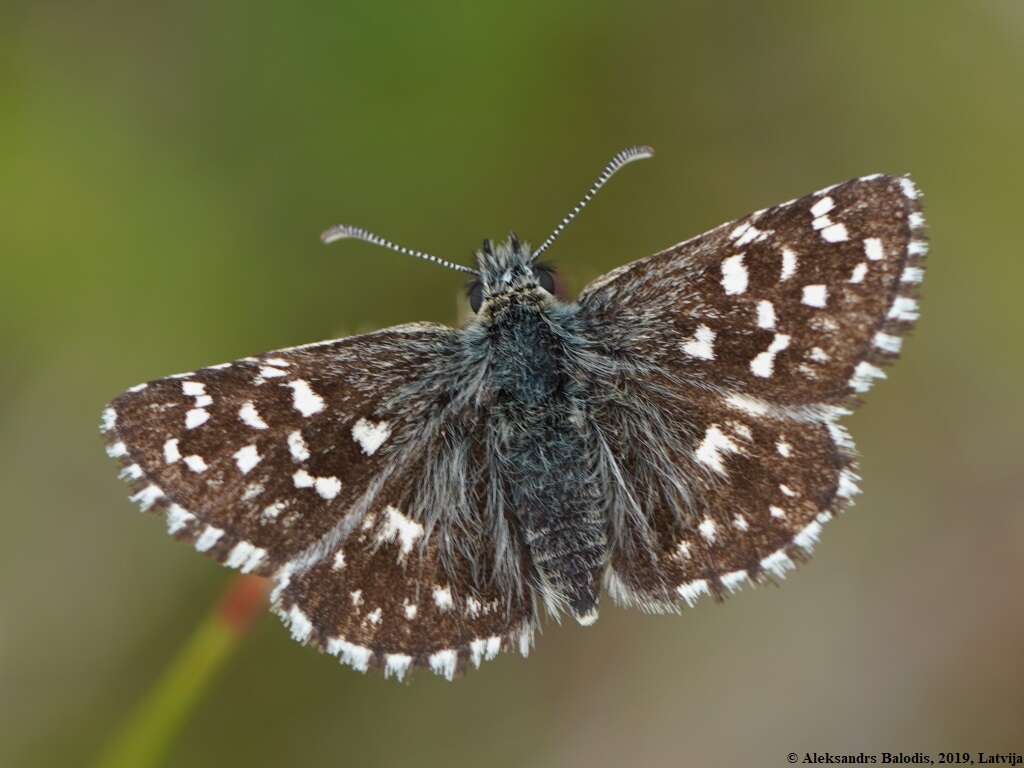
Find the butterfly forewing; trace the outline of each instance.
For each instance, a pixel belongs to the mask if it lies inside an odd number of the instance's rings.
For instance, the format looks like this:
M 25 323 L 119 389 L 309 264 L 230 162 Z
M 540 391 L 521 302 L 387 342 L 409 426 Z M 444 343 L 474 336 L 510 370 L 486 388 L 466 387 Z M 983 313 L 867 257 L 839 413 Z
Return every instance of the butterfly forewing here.
M 906 178 L 876 176 L 853 180 L 785 204 L 757 212 L 613 272 L 587 286 L 580 298 L 583 316 L 594 332 L 625 353 L 677 372 L 691 382 L 730 389 L 784 406 L 842 402 L 868 389 L 874 379 L 885 376 L 880 367 L 899 351 L 903 335 L 917 317 L 917 285 L 923 277 L 923 257 L 927 249 L 916 187 Z
M 267 575 L 308 548 L 334 527 L 374 479 L 393 469 L 390 449 L 418 428 L 385 403 L 388 396 L 427 371 L 437 347 L 444 344 L 452 332 L 442 327 L 420 326 L 274 352 L 133 387 L 111 403 L 104 416 L 109 453 L 123 463 L 122 475 L 132 483 L 135 501 L 145 508 L 165 511 L 171 534 L 194 543 L 197 549 L 243 571 Z

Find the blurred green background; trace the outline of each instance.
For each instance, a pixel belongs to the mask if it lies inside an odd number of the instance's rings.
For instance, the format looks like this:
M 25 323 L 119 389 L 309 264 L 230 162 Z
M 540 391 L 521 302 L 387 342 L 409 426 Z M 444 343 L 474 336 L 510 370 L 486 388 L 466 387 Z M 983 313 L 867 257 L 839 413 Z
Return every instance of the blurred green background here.
M 0 9 L 0 389 L 0 485 L 3 495 L 0 547 L 0 766 L 77 766 L 89 760 L 214 603 L 233 575 L 164 536 L 164 525 L 129 505 L 95 428 L 103 402 L 135 382 L 283 346 L 420 319 L 454 322 L 463 284 L 456 274 L 358 243 L 323 248 L 316 235 L 337 221 L 362 225 L 404 243 L 466 263 L 481 238 L 515 230 L 537 243 L 572 205 L 612 153 L 632 143 L 650 143 L 659 155 L 619 176 L 551 253 L 574 291 L 601 272 L 745 213 L 859 174 L 912 172 L 922 187 L 933 240 L 921 322 L 901 362 L 850 423 L 863 455 L 864 495 L 851 513 L 829 526 L 815 559 L 779 588 L 759 588 L 667 618 L 605 607 L 596 627 L 549 625 L 529 661 L 506 655 L 452 685 L 423 672 L 408 687 L 358 674 L 292 642 L 275 618 L 264 618 L 218 680 L 175 746 L 172 765 L 482 765 L 487 766 L 784 765 L 786 753 L 1024 749 L 1024 664 L 1021 355 L 1024 2 L 514 3 L 21 3 Z

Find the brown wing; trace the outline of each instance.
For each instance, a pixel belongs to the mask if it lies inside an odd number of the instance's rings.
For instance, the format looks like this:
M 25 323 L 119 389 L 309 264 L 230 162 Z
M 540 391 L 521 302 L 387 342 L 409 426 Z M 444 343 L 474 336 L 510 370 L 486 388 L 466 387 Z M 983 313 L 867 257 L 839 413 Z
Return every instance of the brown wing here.
M 524 655 L 528 654 L 537 620 L 532 597 L 493 581 L 476 586 L 475 571 L 494 572 L 494 564 L 456 554 L 442 565 L 442 529 L 436 526 L 432 532 L 400 511 L 407 507 L 381 501 L 346 539 L 328 550 L 327 555 L 303 571 L 284 574 L 273 596 L 274 607 L 299 642 L 312 644 L 361 672 L 373 666 L 401 680 L 412 667 L 428 668 L 449 680 L 470 664 L 477 667 L 503 650 L 517 649 Z
M 594 420 L 603 443 L 608 484 L 614 489 L 608 511 L 613 534 L 607 585 L 613 598 L 652 610 L 672 609 L 708 593 L 725 594 L 746 581 L 780 576 L 809 553 L 822 525 L 843 508 L 857 491 L 852 442 L 838 421 L 895 357 L 918 312 L 917 297 L 926 249 L 917 189 L 907 178 L 876 176 L 854 180 L 748 216 L 597 279 L 580 297 L 580 328 L 613 363 L 614 378 L 595 390 Z
M 794 406 L 849 402 L 851 394 L 866 392 L 874 378 L 885 377 L 879 366 L 892 360 L 901 347 L 901 339 L 918 315 L 917 287 L 923 277 L 923 258 L 927 250 L 917 190 L 907 178 L 877 176 L 854 180 L 723 225 L 703 235 L 623 267 L 591 283 L 579 297 L 585 327 L 620 354 L 637 357 L 686 378 L 692 385 L 724 388 L 781 405 Z
M 410 382 L 427 375 L 443 356 L 453 332 L 441 326 L 415 325 L 395 328 L 367 335 L 279 351 L 135 386 L 116 398 L 104 412 L 102 428 L 108 441 L 107 452 L 122 464 L 122 475 L 133 487 L 132 499 L 145 509 L 164 511 L 170 533 L 224 564 L 267 576 L 329 532 L 375 480 L 393 469 L 393 448 L 414 437 L 418 428 L 405 411 L 388 406 L 387 399 Z

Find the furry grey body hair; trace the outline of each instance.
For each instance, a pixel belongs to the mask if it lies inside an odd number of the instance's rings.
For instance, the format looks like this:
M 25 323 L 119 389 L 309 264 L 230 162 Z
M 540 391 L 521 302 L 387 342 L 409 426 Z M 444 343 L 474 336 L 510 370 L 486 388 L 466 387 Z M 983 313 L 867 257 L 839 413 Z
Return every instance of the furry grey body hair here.
M 438 529 L 443 564 L 453 575 L 458 563 L 470 563 L 478 586 L 494 582 L 508 595 L 529 594 L 536 613 L 542 605 L 556 617 L 566 610 L 583 621 L 594 612 L 613 546 L 635 547 L 649 527 L 635 490 L 625 485 L 624 475 L 591 413 L 595 405 L 619 399 L 617 393 L 637 364 L 597 347 L 580 326 L 577 304 L 560 301 L 539 286 L 527 247 L 514 241 L 478 253 L 484 301 L 477 316 L 462 330 L 453 332 L 441 354 L 452 364 L 438 367 L 437 377 L 416 382 L 397 396 L 396 403 L 421 403 L 427 432 L 438 435 L 425 456 L 403 458 L 425 462 L 412 511 L 431 531 Z M 689 497 L 676 469 L 667 474 L 672 495 Z M 651 488 L 665 484 L 652 478 Z

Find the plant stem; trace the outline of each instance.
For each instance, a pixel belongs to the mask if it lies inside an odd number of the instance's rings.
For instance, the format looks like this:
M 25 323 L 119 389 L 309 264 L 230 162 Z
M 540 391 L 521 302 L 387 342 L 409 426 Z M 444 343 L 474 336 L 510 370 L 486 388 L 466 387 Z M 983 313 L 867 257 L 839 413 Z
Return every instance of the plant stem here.
M 218 605 L 197 628 L 186 645 L 108 744 L 96 764 L 97 768 L 149 768 L 163 764 L 175 738 L 208 688 L 215 675 L 249 631 L 255 618 L 263 612 L 269 587 L 268 580 L 252 576 L 238 576 L 232 583 Z

